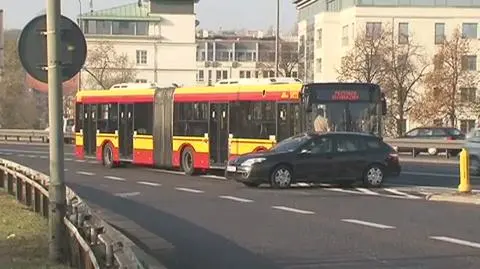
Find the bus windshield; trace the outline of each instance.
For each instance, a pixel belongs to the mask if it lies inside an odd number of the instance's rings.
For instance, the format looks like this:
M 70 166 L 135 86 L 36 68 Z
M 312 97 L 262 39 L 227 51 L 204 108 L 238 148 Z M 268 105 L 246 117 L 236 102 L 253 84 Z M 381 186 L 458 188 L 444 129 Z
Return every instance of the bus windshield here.
M 359 103 L 339 102 L 337 103 L 321 103 L 314 104 L 311 114 L 312 120 L 310 121 L 313 125 L 318 118 L 325 118 L 327 121 L 327 127 L 329 131 L 346 131 L 353 132 L 376 133 L 378 124 L 380 124 L 376 111 L 376 105 L 371 103 Z M 310 127 L 314 129 L 315 125 Z
M 375 84 L 361 83 L 313 83 L 304 86 L 302 100 L 306 113 L 306 129 L 319 132 L 334 131 L 360 132 L 373 134 L 381 136 L 382 124 L 382 116 L 385 109 L 385 101 L 379 86 Z

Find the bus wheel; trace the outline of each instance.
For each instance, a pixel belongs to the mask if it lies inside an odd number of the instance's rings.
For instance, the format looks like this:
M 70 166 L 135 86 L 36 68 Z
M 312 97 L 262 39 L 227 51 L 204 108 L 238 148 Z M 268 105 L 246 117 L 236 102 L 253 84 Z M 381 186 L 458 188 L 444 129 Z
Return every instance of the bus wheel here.
M 113 148 L 111 144 L 109 143 L 108 143 L 104 146 L 103 153 L 103 163 L 105 167 L 110 168 L 114 167 L 113 152 Z
M 193 175 L 195 171 L 194 166 L 194 158 L 193 151 L 191 147 L 187 147 L 182 151 L 181 162 L 181 166 L 186 175 Z

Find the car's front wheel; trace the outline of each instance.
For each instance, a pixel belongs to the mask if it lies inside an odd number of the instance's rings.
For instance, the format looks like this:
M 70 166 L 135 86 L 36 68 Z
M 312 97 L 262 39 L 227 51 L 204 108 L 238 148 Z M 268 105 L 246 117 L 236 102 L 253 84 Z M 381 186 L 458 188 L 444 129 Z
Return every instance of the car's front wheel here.
M 365 170 L 364 175 L 363 182 L 366 186 L 371 187 L 379 187 L 383 184 L 384 180 L 384 170 L 382 166 L 377 164 L 372 164 Z
M 272 187 L 277 188 L 289 188 L 292 183 L 293 179 L 293 175 L 292 170 L 291 168 L 285 165 L 279 165 L 273 169 L 270 175 L 270 183 Z

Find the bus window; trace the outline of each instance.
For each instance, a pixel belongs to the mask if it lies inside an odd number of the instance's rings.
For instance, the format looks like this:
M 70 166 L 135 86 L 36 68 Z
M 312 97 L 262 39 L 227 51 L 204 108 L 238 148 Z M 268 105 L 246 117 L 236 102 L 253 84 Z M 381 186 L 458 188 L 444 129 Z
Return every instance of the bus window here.
M 76 104 L 75 115 L 75 132 L 79 133 L 82 128 L 83 130 L 83 122 L 84 116 L 83 105 L 82 103 L 78 103 Z
M 174 136 L 204 136 L 205 133 L 208 133 L 208 118 L 209 120 L 208 103 L 206 102 L 199 102 L 195 103 L 174 103 Z
M 112 103 L 110 104 L 102 104 L 97 106 L 99 110 L 97 114 L 98 120 L 98 126 L 97 124 L 100 133 L 108 133 L 113 134 L 117 129 L 118 131 L 118 104 L 116 103 Z
M 138 103 L 134 104 L 134 116 L 135 114 L 134 129 L 138 135 L 152 135 L 153 133 L 153 104 L 151 103 Z
M 268 139 L 270 135 L 275 135 L 276 131 L 275 106 L 275 102 L 260 102 L 241 101 L 237 102 L 232 102 L 230 106 L 230 133 L 232 133 L 234 137 L 241 138 Z

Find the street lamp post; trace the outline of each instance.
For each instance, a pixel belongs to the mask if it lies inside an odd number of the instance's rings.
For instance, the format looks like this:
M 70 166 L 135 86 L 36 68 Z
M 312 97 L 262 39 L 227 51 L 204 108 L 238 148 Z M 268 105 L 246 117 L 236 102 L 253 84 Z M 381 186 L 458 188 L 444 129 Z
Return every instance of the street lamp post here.
M 279 75 L 279 37 L 280 29 L 279 31 L 280 23 L 280 0 L 277 0 L 276 7 L 276 25 L 275 44 L 275 77 L 278 77 Z

